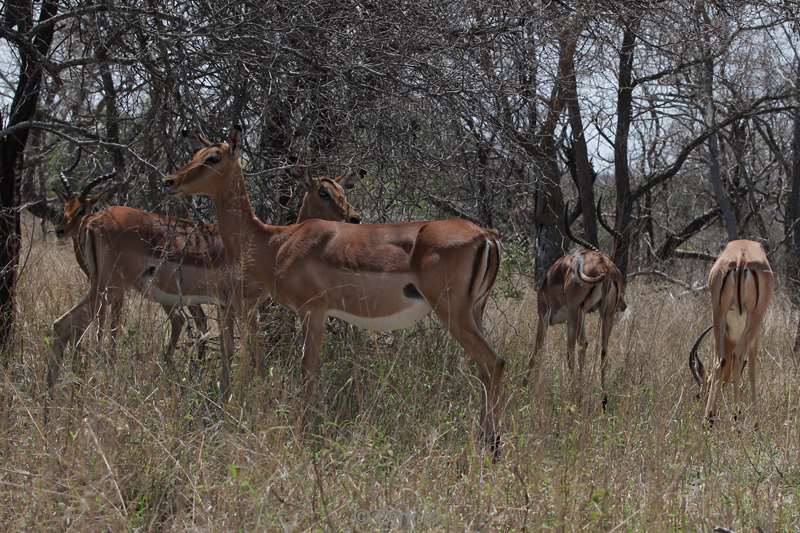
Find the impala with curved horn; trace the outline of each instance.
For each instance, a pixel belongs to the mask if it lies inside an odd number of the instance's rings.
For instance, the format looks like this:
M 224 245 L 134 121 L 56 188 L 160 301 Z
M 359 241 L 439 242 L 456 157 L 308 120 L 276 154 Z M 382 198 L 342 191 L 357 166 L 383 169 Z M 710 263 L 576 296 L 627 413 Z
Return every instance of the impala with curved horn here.
M 736 240 L 729 242 L 712 267 L 709 275 L 712 309 L 712 325 L 697 337 L 690 353 L 689 364 L 693 377 L 706 400 L 704 419 L 713 424 L 718 394 L 721 386 L 733 380 L 735 400 L 738 406 L 741 390 L 740 381 L 745 366 L 749 366 L 749 375 L 752 408 L 756 407 L 756 385 L 758 362 L 762 346 L 763 320 L 774 293 L 774 275 L 763 247 L 759 242 L 747 240 Z M 702 339 L 712 328 L 714 333 L 714 368 L 707 376 L 704 367 L 697 354 Z
M 627 307 L 624 297 L 625 291 L 625 279 L 610 257 L 588 242 L 575 236 L 571 231 L 568 218 L 569 203 L 564 210 L 564 226 L 567 237 L 581 247 L 573 252 L 558 259 L 547 271 L 538 292 L 537 303 L 538 319 L 534 349 L 529 361 L 527 374 L 523 384 L 526 385 L 538 354 L 545 340 L 548 326 L 563 323 L 567 323 L 567 362 L 570 373 L 574 376 L 574 361 L 576 340 L 578 343 L 577 373 L 582 374 L 587 346 L 584 319 L 586 314 L 599 310 L 601 334 L 600 375 L 603 409 L 607 406 L 607 393 L 605 385 L 607 348 L 616 313 L 625 311 Z M 602 197 L 597 204 L 598 218 L 601 224 L 614 237 L 616 246 L 622 236 L 603 220 L 601 208 Z
M 86 184 L 78 195 L 74 194 L 68 177 L 77 166 L 82 155 L 79 147 L 75 160 L 70 167 L 59 172 L 63 190 L 63 194 L 56 188 L 56 192 L 65 205 L 62 219 L 56 225 L 55 231 L 58 238 L 72 238 L 76 260 L 84 274 L 91 277 L 80 245 L 79 230 L 87 217 L 91 215 L 92 209 L 103 195 L 89 196 L 89 192 L 98 185 L 114 177 L 115 171 L 104 174 Z M 116 335 L 124 302 L 123 294 L 118 291 L 108 290 L 101 297 L 99 303 L 100 307 L 97 311 L 99 324 L 98 331 L 98 341 L 102 338 L 106 314 L 110 314 L 112 318 L 111 330 L 112 344 L 112 352 L 116 344 Z M 171 326 L 170 341 L 164 356 L 165 360 L 170 361 L 180 336 L 185 320 L 175 305 L 159 302 L 169 318 Z M 204 334 L 208 331 L 207 318 L 200 305 L 189 305 L 188 309 L 199 331 Z M 198 354 L 199 359 L 204 358 L 205 342 L 201 341 Z M 181 228 L 192 232 L 195 224 L 185 221 L 192 226 Z
M 109 301 L 112 313 L 112 337 L 118 326 L 124 293 L 133 288 L 163 306 L 172 321 L 172 332 L 165 358 L 169 363 L 184 322 L 173 310 L 181 305 L 202 311 L 200 304 L 220 304 L 226 301 L 229 282 L 222 268 L 224 251 L 216 226 L 185 219 L 171 218 L 122 206 L 112 206 L 96 214 L 88 215 L 89 204 L 97 200 L 83 193 L 78 198 L 70 214 L 61 225 L 64 235 L 72 236 L 76 244 L 76 258 L 91 281 L 89 292 L 71 309 L 54 322 L 54 341 L 47 374 L 49 397 L 57 378 L 64 349 L 68 344 L 77 341 L 96 316 L 101 320 L 103 301 Z M 305 175 L 305 191 L 299 217 L 317 217 L 343 221 L 360 221 L 360 214 L 347 202 L 343 187 L 351 187 L 357 177 L 349 175 L 332 178 L 324 177 L 315 178 Z M 220 384 L 222 395 L 227 395 L 229 366 L 226 347 L 232 346 L 232 325 L 226 322 L 223 328 L 222 373 Z M 72 195 L 67 179 L 63 182 L 67 195 Z
M 226 261 L 244 285 L 297 312 L 303 321 L 304 333 L 302 371 L 304 382 L 304 403 L 307 408 L 311 403 L 320 366 L 320 350 L 323 343 L 326 317 L 333 316 L 365 328 L 385 331 L 408 327 L 432 311 L 478 366 L 482 383 L 485 388 L 481 425 L 484 438 L 494 453 L 498 453 L 499 396 L 504 364 L 485 339 L 482 329 L 483 311 L 500 266 L 500 247 L 497 233 L 464 220 L 355 225 L 311 219 L 297 225 L 275 226 L 263 224 L 254 214 L 245 187 L 240 159 L 240 130 L 236 127 L 231 130 L 227 142 L 213 143 L 201 138 L 190 163 L 165 178 L 165 186 L 171 193 L 209 196 L 214 204 L 226 253 Z M 258 302 L 239 301 L 238 305 L 246 309 Z M 300 419 L 302 425 L 306 409 Z

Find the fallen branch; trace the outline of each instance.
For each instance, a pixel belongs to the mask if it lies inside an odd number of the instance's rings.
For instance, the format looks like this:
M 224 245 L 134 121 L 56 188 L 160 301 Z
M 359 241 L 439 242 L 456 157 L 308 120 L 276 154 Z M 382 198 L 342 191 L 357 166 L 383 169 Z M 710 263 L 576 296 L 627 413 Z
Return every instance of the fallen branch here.
M 690 292 L 695 293 L 704 291 L 709 287 L 706 285 L 698 286 L 694 286 L 682 280 L 676 279 L 661 271 L 655 270 L 650 270 L 648 271 L 639 271 L 628 274 L 626 279 L 631 279 L 640 276 L 647 276 L 656 277 L 668 281 L 681 287 Z
M 428 194 L 427 197 L 428 201 L 436 207 L 451 216 L 455 216 L 469 221 L 482 226 L 483 224 L 481 221 L 467 213 L 449 201 L 430 194 Z
M 677 249 L 672 254 L 673 257 L 681 259 L 692 259 L 704 261 L 709 262 L 715 262 L 718 257 L 704 252 L 683 250 Z

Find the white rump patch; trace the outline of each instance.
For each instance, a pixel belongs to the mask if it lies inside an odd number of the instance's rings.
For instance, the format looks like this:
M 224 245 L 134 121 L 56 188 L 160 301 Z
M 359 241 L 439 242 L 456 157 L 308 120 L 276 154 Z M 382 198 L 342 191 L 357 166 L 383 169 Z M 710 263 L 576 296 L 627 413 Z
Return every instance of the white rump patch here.
M 328 316 L 332 316 L 343 320 L 358 327 L 371 330 L 384 331 L 389 331 L 407 328 L 411 326 L 430 313 L 432 307 L 423 299 L 409 301 L 414 302 L 409 306 L 398 312 L 391 315 L 376 317 L 354 315 L 340 310 L 331 310 L 327 312 Z
M 725 336 L 735 342 L 739 340 L 744 332 L 747 320 L 747 311 L 740 315 L 736 309 L 730 309 L 725 316 L 726 326 Z

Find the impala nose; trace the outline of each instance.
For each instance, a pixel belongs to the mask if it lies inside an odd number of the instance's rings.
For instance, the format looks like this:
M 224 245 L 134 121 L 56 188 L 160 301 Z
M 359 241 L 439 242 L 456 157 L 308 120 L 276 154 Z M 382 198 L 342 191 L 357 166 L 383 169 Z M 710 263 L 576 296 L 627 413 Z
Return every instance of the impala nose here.
M 57 238 L 61 239 L 64 237 L 65 233 L 64 229 L 62 228 L 56 228 L 55 231 Z
M 350 223 L 356 224 L 360 224 L 361 221 L 360 216 L 351 216 L 349 220 Z

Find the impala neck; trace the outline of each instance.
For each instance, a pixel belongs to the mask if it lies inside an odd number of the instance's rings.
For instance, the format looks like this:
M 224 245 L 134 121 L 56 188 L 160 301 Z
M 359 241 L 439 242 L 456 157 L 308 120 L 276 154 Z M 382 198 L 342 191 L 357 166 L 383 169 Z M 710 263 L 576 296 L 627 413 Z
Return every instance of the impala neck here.
M 211 198 L 217 214 L 219 232 L 228 261 L 235 261 L 241 258 L 246 249 L 255 246 L 262 249 L 269 244 L 268 238 L 280 231 L 278 227 L 268 226 L 260 222 L 254 213 L 245 186 L 241 168 L 237 168 L 226 180 L 226 187 Z

